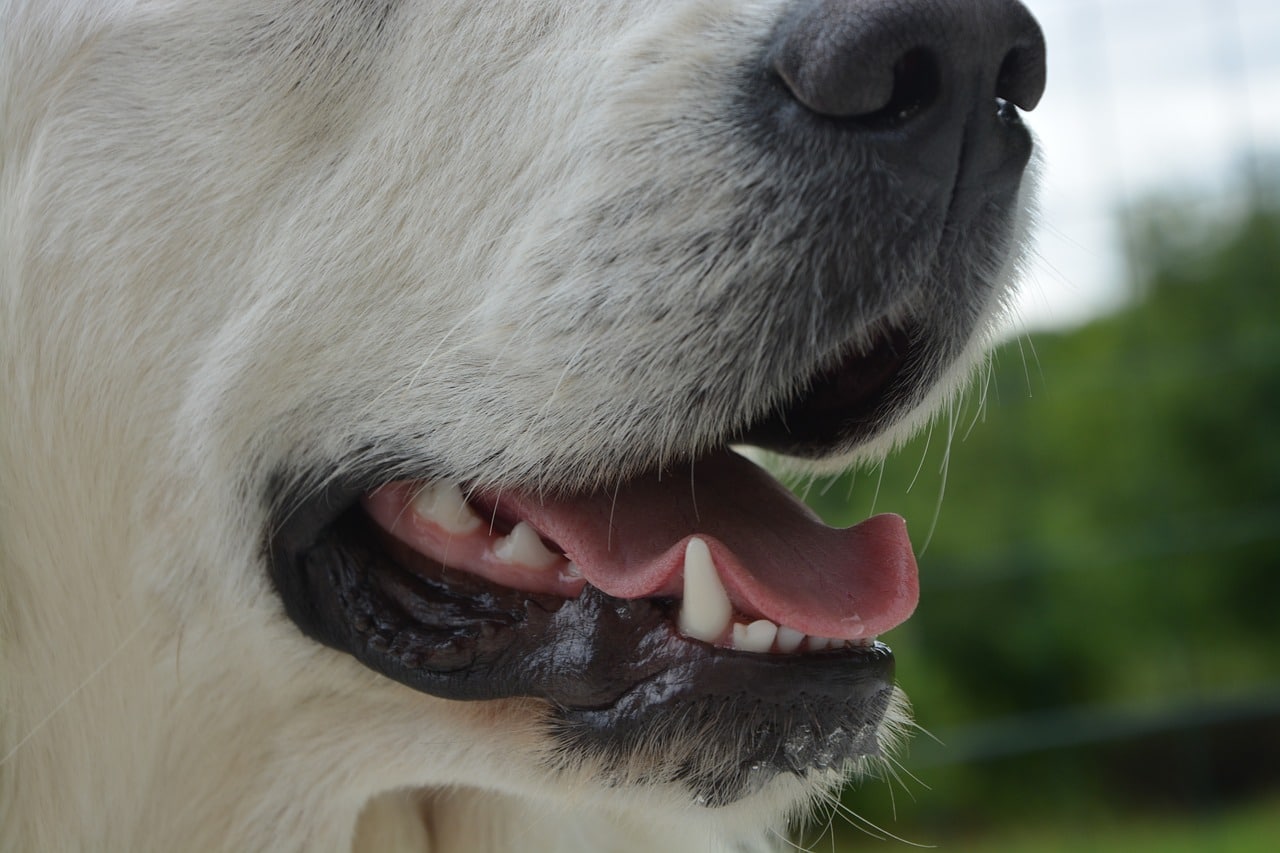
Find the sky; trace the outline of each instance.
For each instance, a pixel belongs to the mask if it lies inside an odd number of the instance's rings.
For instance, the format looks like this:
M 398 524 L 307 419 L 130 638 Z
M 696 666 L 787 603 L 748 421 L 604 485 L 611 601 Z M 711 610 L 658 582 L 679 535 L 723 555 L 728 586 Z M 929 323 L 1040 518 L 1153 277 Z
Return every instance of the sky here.
M 1025 117 L 1038 137 L 1044 159 L 1039 216 L 1032 261 L 1008 333 L 1071 327 L 1123 304 L 1129 286 L 1121 254 L 1120 210 L 1158 193 L 1186 189 L 1203 193 L 1203 202 L 1227 217 L 1239 203 L 1241 164 L 1248 155 L 1280 155 L 1280 0 L 1024 0 L 1044 28 L 1048 49 L 1048 87 L 1042 103 Z

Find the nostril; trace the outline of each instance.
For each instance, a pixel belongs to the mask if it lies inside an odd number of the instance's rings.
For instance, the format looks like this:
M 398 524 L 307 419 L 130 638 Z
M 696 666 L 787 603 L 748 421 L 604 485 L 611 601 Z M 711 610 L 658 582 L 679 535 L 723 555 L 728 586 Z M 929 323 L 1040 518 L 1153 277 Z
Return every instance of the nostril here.
M 941 91 L 941 74 L 938 61 L 929 50 L 918 48 L 909 51 L 896 62 L 893 69 L 893 87 L 889 102 L 881 109 L 862 118 L 876 122 L 892 123 L 908 121 L 917 114 L 928 109 L 939 99 Z
M 1045 53 L 1042 45 L 1024 46 L 1019 45 L 1008 51 L 1001 62 L 996 81 L 996 97 L 1014 104 L 1024 110 L 1034 109 L 1043 93 L 1045 84 Z
M 934 105 L 942 95 L 942 74 L 938 57 L 926 47 L 907 49 L 895 62 L 886 57 L 879 69 L 867 69 L 852 61 L 839 66 L 815 68 L 813 63 L 798 62 L 790 68 L 780 63 L 776 70 L 783 83 L 796 99 L 815 114 L 867 126 L 886 127 L 905 122 Z

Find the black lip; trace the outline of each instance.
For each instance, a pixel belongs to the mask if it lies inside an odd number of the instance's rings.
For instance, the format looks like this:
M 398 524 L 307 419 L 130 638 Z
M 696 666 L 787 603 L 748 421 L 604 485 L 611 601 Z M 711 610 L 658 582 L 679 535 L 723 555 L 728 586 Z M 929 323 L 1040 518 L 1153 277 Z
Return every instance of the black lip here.
M 275 505 L 291 510 L 279 517 L 268 543 L 271 575 L 290 617 L 308 637 L 353 656 L 372 669 L 424 693 L 461 701 L 527 696 L 547 700 L 551 730 L 561 744 L 622 768 L 636 749 L 672 755 L 674 763 L 655 773 L 653 781 L 683 781 L 709 806 L 741 798 L 778 774 L 842 767 L 850 759 L 879 753 L 877 731 L 893 692 L 893 655 L 884 645 L 788 656 L 755 655 L 717 648 L 680 636 L 673 627 L 675 601 L 615 599 L 590 586 L 574 600 L 509 590 L 443 569 L 436 577 L 401 569 L 395 547 L 355 503 L 363 488 L 334 486 L 300 503 L 279 499 Z

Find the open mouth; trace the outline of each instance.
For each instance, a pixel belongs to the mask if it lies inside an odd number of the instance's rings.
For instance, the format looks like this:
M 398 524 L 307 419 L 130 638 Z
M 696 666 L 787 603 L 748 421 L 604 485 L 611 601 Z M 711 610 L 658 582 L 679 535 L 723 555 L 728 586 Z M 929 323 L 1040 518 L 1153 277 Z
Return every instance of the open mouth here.
M 594 495 L 559 498 L 523 493 L 474 492 L 469 499 L 453 484 L 399 482 L 380 487 L 362 500 L 367 514 L 400 545 L 401 564 L 418 576 L 440 570 L 473 575 L 499 587 L 572 599 L 588 584 L 614 598 L 666 600 L 675 603 L 677 634 L 719 647 L 751 652 L 785 654 L 864 644 L 905 619 L 914 607 L 914 562 L 902 520 L 885 514 L 843 531 L 826 527 L 751 461 L 726 450 L 699 460 L 687 470 L 633 480 L 603 501 Z
M 916 565 L 903 519 L 883 514 L 844 530 L 829 528 L 763 469 L 725 446 L 673 468 L 659 469 L 591 493 L 569 494 L 432 479 L 379 479 L 376 472 L 338 482 L 312 496 L 276 495 L 279 510 L 269 542 L 272 575 L 291 617 L 307 634 L 410 686 L 447 699 L 482 699 L 523 696 L 547 700 L 553 734 L 567 748 L 585 751 L 628 779 L 627 757 L 640 750 L 672 757 L 645 781 L 682 781 L 709 805 L 734 801 L 781 774 L 841 769 L 852 759 L 880 753 L 878 729 L 892 698 L 893 655 L 874 638 L 909 617 L 917 600 Z M 911 345 L 908 334 L 893 331 L 817 375 L 792 402 L 751 429 L 765 436 L 785 436 L 788 423 L 805 424 L 804 444 L 867 427 L 903 383 Z

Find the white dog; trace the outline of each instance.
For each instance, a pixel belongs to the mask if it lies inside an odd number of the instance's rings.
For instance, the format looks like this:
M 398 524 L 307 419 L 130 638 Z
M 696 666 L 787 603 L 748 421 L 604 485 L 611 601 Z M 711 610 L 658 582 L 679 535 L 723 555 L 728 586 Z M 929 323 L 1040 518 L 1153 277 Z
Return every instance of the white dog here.
M 1045 52 L 1037 26 L 1017 0 L 654 0 L 576 4 L 543 0 L 6 0 L 0 25 L 0 848 L 7 850 L 753 850 L 778 844 L 785 822 L 881 751 L 901 707 L 893 698 L 891 653 L 873 640 L 915 607 L 915 566 L 900 518 L 880 516 L 844 532 L 824 528 L 730 442 L 835 466 L 884 451 L 953 394 L 978 356 L 1007 290 L 1024 226 L 1031 138 L 1018 116 L 1041 96 Z

